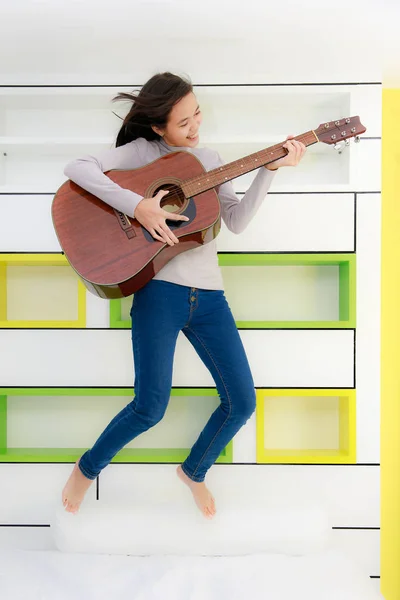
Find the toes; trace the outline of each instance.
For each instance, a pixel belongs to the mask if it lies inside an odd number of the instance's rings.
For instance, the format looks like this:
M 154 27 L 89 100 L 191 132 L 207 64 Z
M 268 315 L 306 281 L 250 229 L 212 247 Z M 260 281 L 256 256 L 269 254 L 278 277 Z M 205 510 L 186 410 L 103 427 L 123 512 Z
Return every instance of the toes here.
M 214 514 L 216 513 L 216 505 L 214 497 L 211 497 L 211 502 L 210 509 L 213 515 Z

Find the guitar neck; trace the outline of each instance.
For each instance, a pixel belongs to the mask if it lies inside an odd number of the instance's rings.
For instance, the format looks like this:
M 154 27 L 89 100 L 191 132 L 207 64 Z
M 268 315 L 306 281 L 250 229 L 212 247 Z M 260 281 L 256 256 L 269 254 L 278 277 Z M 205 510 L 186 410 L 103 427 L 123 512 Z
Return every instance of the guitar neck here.
M 195 177 L 187 180 L 180 185 L 186 198 L 192 197 L 222 184 L 277 160 L 287 155 L 286 149 L 283 146 L 283 142 L 234 161 Z M 312 130 L 293 138 L 305 144 L 305 146 L 309 146 L 319 142 L 317 135 Z

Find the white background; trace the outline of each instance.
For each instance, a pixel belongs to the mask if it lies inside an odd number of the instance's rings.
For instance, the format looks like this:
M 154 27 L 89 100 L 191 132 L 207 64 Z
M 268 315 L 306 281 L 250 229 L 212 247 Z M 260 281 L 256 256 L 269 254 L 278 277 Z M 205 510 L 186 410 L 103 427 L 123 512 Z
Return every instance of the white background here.
M 338 93 L 343 91 L 342 84 L 382 82 L 387 86 L 398 86 L 400 79 L 395 57 L 399 55 L 398 40 L 390 33 L 397 23 L 394 2 L 284 2 L 227 2 L 131 1 L 22 1 L 1 6 L 0 39 L 0 77 L 3 86 L 129 86 L 140 85 L 156 71 L 167 70 L 190 76 L 194 84 L 279 84 L 279 88 L 265 87 L 265 106 L 258 99 L 258 87 L 247 95 L 241 111 L 250 114 L 256 104 L 258 117 L 247 137 L 240 131 L 240 144 L 252 144 L 260 132 L 272 138 L 301 133 L 296 124 L 307 120 L 310 129 L 321 123 L 315 106 L 296 115 L 297 87 L 285 84 L 336 84 Z M 350 148 L 341 163 L 331 147 L 308 153 L 303 165 L 277 174 L 269 200 L 243 236 L 232 236 L 224 230 L 219 237 L 220 250 L 281 250 L 352 251 L 354 216 L 351 206 L 354 192 L 365 192 L 357 195 L 357 465 L 341 466 L 218 465 L 210 473 L 210 486 L 221 501 L 230 481 L 263 494 L 273 487 L 278 495 L 301 487 L 312 497 L 320 498 L 332 513 L 332 526 L 357 529 L 334 530 L 338 545 L 366 567 L 366 575 L 379 575 L 379 531 L 368 529 L 379 525 L 379 386 L 380 140 L 368 140 Z M 132 373 L 128 331 L 5 331 L 0 332 L 0 385 L 131 385 Z M 47 214 L 52 195 L 63 181 L 62 166 L 68 159 L 88 151 L 89 146 L 81 142 L 52 152 L 24 143 L 14 147 L 7 137 L 37 135 L 38 121 L 21 109 L 19 128 L 0 133 L 0 235 L 0 251 L 59 251 Z M 259 386 L 312 385 L 350 386 L 353 371 L 350 332 L 241 332 Z M 0 524 L 48 524 L 51 508 L 70 470 L 70 465 L 0 465 L 0 481 L 3 492 L 0 502 Z M 134 480 L 149 492 L 151 484 L 174 490 L 174 467 L 165 465 L 111 465 L 100 478 L 102 499 L 132 494 Z M 368 135 L 380 138 L 380 85 L 372 87 L 363 93 L 354 85 L 346 88 L 352 112 L 368 119 Z M 208 375 L 193 353 L 182 346 L 178 351 L 175 373 L 176 385 L 212 385 Z M 0 544 L 34 548 L 49 548 L 51 543 L 48 529 L 1 527 Z M 236 462 L 254 462 L 255 419 L 251 419 L 235 440 Z M 213 144 L 227 150 L 227 159 L 235 148 L 222 146 L 226 141 L 235 142 L 235 121 L 241 115 L 233 110 L 217 131 Z M 88 311 L 88 325 L 103 327 L 107 315 L 92 298 Z M 320 347 L 314 362 L 300 361 L 295 348 L 300 337 L 311 353 Z M 31 88 L 32 95 L 73 94 L 79 88 L 47 88 Z M 33 218 L 39 234 L 22 220 L 20 228 L 12 225 L 15 208 Z M 55 114 L 53 138 L 72 135 L 63 125 L 62 110 Z M 269 112 L 272 96 L 279 91 L 289 99 L 279 112 Z M 287 229 L 280 230 L 282 202 L 294 219 Z M 332 213 L 332 228 L 324 234 L 321 205 Z M 278 225 L 264 231 L 265 247 L 259 246 L 261 218 Z M 298 214 L 303 215 L 307 242 L 297 234 Z M 230 104 L 227 88 L 222 88 L 222 109 Z M 333 97 L 331 109 L 345 111 L 346 106 Z M 111 129 L 94 132 L 108 144 Z M 289 348 L 289 356 L 280 361 L 278 349 Z M 0 109 L 0 129 L 4 127 L 5 102 Z M 5 147 L 9 153 L 7 170 L 1 153 Z M 243 193 L 250 179 L 234 186 Z M 318 192 L 318 196 L 298 196 L 297 192 Z M 335 87 L 325 86 L 326 94 L 335 94 Z M 43 192 L 35 197 L 22 192 Z M 312 96 L 316 88 L 303 88 Z M 7 191 L 21 192 L 12 197 Z M 107 87 L 100 94 L 107 97 Z

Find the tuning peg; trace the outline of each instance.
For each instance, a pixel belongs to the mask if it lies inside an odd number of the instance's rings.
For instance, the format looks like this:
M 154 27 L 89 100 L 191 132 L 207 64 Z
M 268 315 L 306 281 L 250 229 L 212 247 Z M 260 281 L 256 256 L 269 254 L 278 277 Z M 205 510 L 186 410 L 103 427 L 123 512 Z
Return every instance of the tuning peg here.
M 354 138 L 354 142 L 357 143 L 361 142 L 360 141 L 360 136 L 355 136 Z
M 342 153 L 345 146 L 345 142 L 344 141 L 340 141 L 340 142 L 334 144 L 333 148 L 338 151 L 339 155 L 340 154 Z
M 351 140 L 347 139 L 345 141 L 345 146 L 349 146 L 350 145 L 350 141 Z

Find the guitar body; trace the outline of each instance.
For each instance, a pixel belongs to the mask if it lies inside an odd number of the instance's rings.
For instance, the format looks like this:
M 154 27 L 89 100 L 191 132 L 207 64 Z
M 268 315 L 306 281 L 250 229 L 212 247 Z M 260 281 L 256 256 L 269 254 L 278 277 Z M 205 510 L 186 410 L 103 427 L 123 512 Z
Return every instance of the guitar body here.
M 172 152 L 141 168 L 128 170 L 112 170 L 107 172 L 108 177 L 123 188 L 128 189 L 144 197 L 153 197 L 160 189 L 169 190 L 160 203 L 165 210 L 187 216 L 189 221 L 166 221 L 180 241 L 172 246 L 154 239 L 136 219 L 130 219 L 69 180 L 61 186 L 53 199 L 52 208 L 53 223 L 61 246 L 67 259 L 89 290 L 99 297 L 110 299 L 128 296 L 142 287 L 172 259 L 182 252 L 198 247 L 213 240 L 220 231 L 220 205 L 216 190 L 221 184 L 287 156 L 288 151 L 283 144 L 277 144 L 209 171 L 205 170 L 201 162 L 192 154 L 184 151 Z M 320 124 L 316 130 L 309 131 L 295 138 L 306 146 L 321 142 L 331 145 L 342 143 L 349 138 L 358 136 L 367 130 L 357 116 Z
M 181 185 L 186 179 L 204 175 L 206 172 L 201 162 L 192 154 L 181 151 L 168 154 L 141 168 L 128 170 L 112 170 L 105 173 L 108 177 L 123 188 L 131 190 L 144 197 L 152 197 L 161 189 L 170 191 L 161 201 L 161 207 L 170 212 L 182 214 L 189 217 L 189 221 L 179 221 L 167 220 L 167 224 L 180 241 L 172 246 L 154 239 L 144 227 L 135 219 L 119 213 L 107 204 L 69 180 L 59 188 L 52 202 L 52 217 L 55 230 L 66 258 L 88 289 L 97 296 L 108 299 L 121 298 L 132 294 L 142 287 L 173 258 L 182 252 L 202 245 L 214 239 L 220 230 L 220 203 L 214 188 L 189 198 L 185 197 Z

